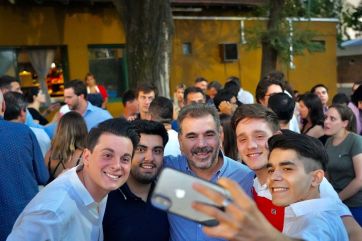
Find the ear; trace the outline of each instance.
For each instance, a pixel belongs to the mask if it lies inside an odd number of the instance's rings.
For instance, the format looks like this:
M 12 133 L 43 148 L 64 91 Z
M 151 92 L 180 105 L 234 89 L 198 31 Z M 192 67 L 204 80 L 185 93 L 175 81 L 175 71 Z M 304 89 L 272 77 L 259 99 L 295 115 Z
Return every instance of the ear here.
M 342 121 L 344 129 L 345 127 L 346 129 L 349 123 L 349 121 L 347 120 L 343 120 L 345 121 Z
M 324 171 L 322 169 L 318 169 L 312 172 L 312 184 L 311 182 L 312 187 L 318 187 L 322 181 L 324 176 Z
M 89 149 L 85 148 L 84 150 L 83 157 L 83 163 L 85 167 L 88 167 L 90 163 L 90 161 L 91 153 Z

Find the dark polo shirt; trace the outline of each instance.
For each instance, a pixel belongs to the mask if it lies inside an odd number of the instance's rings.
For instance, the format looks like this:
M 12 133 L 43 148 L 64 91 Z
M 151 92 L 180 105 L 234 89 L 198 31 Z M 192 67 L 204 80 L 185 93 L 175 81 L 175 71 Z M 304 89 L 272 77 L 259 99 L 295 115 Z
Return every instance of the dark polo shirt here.
M 122 187 L 109 193 L 103 223 L 104 241 L 169 241 L 169 224 L 166 212 L 160 210 L 153 207 L 149 199 L 145 202 L 140 198 L 134 195 L 130 190 L 126 183 Z

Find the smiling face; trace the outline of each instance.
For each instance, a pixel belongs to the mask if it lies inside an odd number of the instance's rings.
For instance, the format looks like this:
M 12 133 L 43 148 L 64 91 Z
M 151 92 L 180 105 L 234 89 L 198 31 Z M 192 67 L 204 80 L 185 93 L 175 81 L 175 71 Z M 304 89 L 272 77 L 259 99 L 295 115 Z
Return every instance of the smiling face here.
M 129 138 L 108 133 L 104 133 L 99 138 L 97 143 L 92 151 L 85 149 L 83 157 L 84 158 L 83 179 L 85 186 L 92 196 L 97 203 L 106 196 L 110 191 L 115 190 L 125 183 L 127 180 L 130 172 L 133 148 L 133 144 Z
M 192 169 L 212 169 L 217 166 L 220 143 L 220 129 L 216 125 L 215 121 L 211 115 L 206 116 L 197 118 L 187 117 L 183 119 L 180 125 L 181 129 L 179 136 L 180 147 L 182 152 L 186 157 L 191 168 Z
M 303 164 L 303 162 L 308 160 L 301 160 L 295 151 L 291 149 L 283 149 L 275 148 L 270 154 L 268 166 L 268 186 L 272 196 L 272 201 L 274 205 L 281 206 L 286 206 L 300 201 L 318 198 L 318 189 L 319 181 L 315 176 L 315 171 L 307 173 Z
M 143 184 L 148 184 L 153 182 L 157 177 L 161 169 L 163 162 L 163 152 L 164 150 L 162 137 L 158 135 L 147 134 L 141 133 L 140 141 L 137 147 L 136 147 L 134 156 L 132 162 L 131 174 L 130 178 L 132 178 L 136 181 Z
M 237 145 L 238 151 L 242 160 L 253 170 L 259 170 L 265 167 L 268 161 L 268 156 L 269 152 L 267 146 L 267 141 L 273 134 L 272 129 L 264 119 L 244 118 L 237 124 L 236 131 Z
M 334 108 L 332 107 L 333 108 L 329 108 L 327 112 L 326 112 L 324 124 L 324 131 L 325 135 L 327 135 L 332 136 L 337 134 L 340 132 L 345 130 L 348 124 L 348 122 L 347 120 L 343 121 L 341 118 L 341 116 L 338 111 Z

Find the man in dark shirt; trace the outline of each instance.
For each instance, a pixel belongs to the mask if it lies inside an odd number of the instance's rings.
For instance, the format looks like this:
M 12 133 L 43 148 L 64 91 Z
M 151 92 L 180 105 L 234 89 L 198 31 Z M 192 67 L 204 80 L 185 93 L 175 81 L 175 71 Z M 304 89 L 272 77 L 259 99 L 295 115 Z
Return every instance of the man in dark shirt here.
M 141 136 L 133 157 L 131 170 L 129 178 L 123 186 L 117 190 L 110 192 L 108 197 L 106 209 L 103 222 L 104 241 L 131 241 L 169 241 L 169 225 L 167 217 L 167 213 L 157 209 L 151 205 L 149 195 L 152 191 L 157 177 L 163 165 L 163 154 L 164 148 L 168 140 L 168 135 L 164 126 L 160 123 L 152 121 L 140 120 L 135 120 L 133 123 L 139 131 Z

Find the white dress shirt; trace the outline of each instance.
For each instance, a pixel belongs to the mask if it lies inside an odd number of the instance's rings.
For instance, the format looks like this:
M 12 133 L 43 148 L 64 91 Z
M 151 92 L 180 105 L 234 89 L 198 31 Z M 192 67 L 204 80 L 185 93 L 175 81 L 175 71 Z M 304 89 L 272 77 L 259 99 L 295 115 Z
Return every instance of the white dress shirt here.
M 103 241 L 102 222 L 106 204 L 107 196 L 99 203 L 95 202 L 80 180 L 77 174 L 77 170 L 83 166 L 79 166 L 71 169 L 61 175 L 48 185 L 39 193 L 34 197 L 17 219 L 10 235 L 8 236 L 7 241 L 17 241 L 21 240 L 34 241 L 54 241 L 58 240 L 77 241 Z
M 285 215 L 283 233 L 288 236 L 294 238 L 311 241 L 349 241 L 348 236 L 341 218 L 338 211 L 340 207 L 337 201 L 330 198 L 319 198 L 308 200 L 295 203 L 285 208 Z

